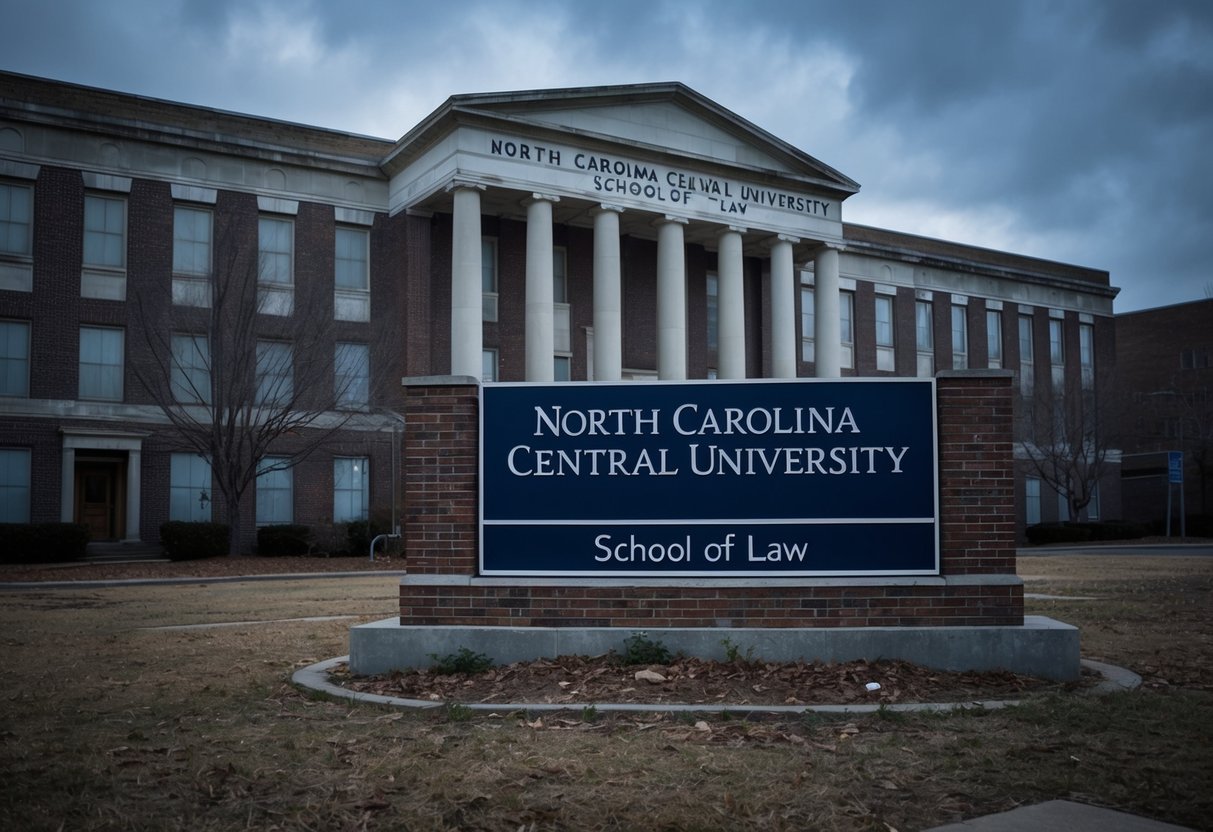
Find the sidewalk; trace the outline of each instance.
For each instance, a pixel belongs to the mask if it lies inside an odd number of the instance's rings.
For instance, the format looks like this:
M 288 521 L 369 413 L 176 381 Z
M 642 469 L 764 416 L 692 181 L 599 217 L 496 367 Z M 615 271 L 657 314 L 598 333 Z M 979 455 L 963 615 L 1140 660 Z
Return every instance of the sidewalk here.
M 1057 829 L 1066 832 L 1193 832 L 1189 828 L 1156 821 L 1121 812 L 1063 800 L 1054 800 L 1039 804 L 1021 807 L 1011 811 L 932 828 L 923 832 L 1052 832 Z

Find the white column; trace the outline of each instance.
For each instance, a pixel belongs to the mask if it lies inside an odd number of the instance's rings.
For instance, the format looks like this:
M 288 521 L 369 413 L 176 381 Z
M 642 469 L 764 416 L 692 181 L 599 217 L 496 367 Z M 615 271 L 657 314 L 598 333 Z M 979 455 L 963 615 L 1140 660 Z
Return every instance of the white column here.
M 141 450 L 128 450 L 128 461 L 126 479 L 126 527 L 125 542 L 139 542 L 141 537 L 140 530 L 141 498 Z
M 815 310 L 815 342 L 816 376 L 820 378 L 837 378 L 841 376 L 841 349 L 839 269 L 839 254 L 836 248 L 825 246 L 818 250 L 815 256 L 815 283 L 814 288 Z
M 744 301 L 744 271 L 742 238 L 743 228 L 730 227 L 720 232 L 718 240 L 718 379 L 744 379 L 746 375 L 745 314 Z
M 667 215 L 658 225 L 657 324 L 657 350 L 658 378 L 664 380 L 682 380 L 687 378 L 685 260 L 683 228 L 687 220 Z
M 622 326 L 621 269 L 619 219 L 623 209 L 617 206 L 602 204 L 594 216 L 593 311 L 593 367 L 595 381 L 616 381 L 621 378 L 622 362 Z
M 65 447 L 62 449 L 61 468 L 61 509 L 60 518 L 63 523 L 74 523 L 75 495 L 75 448 Z
M 527 204 L 526 290 L 525 301 L 525 377 L 528 382 L 551 382 L 554 378 L 554 340 L 552 206 L 559 198 L 535 193 Z
M 453 212 L 451 296 L 451 374 L 480 378 L 482 374 L 483 332 L 482 327 L 481 225 L 480 192 L 484 186 L 466 183 L 455 183 L 449 188 L 453 193 Z
M 793 256 L 793 244 L 799 242 L 798 238 L 780 235 L 771 250 L 771 297 L 772 369 L 774 378 L 797 378 L 797 350 L 795 320 L 796 289 Z

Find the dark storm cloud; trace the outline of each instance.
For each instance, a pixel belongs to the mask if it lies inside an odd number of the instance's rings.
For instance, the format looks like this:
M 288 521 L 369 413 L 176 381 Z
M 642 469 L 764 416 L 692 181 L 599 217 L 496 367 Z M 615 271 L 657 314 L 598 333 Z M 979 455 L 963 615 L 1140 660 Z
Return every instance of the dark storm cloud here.
M 680 80 L 860 181 L 864 190 L 846 204 L 851 220 L 875 216 L 894 227 L 1109 269 L 1122 292 L 1118 309 L 1200 298 L 1212 280 L 1204 252 L 1213 223 L 1213 163 L 1213 4 L 1203 0 L 1027 0 L 1005 3 L 928 0 L 673 2 L 658 0 L 405 3 L 386 0 L 295 3 L 238 0 L 49 0 L 40 4 L 1 0 L 0 67 L 175 100 L 391 137 L 401 134 L 450 94 L 511 88 Z

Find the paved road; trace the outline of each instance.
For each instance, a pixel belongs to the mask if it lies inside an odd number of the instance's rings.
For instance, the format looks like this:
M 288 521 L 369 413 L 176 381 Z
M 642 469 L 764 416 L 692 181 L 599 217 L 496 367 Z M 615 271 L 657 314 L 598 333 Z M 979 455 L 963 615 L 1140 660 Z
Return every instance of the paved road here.
M 1129 544 L 1031 547 L 1017 549 L 1017 555 L 1021 557 L 1041 557 L 1065 555 L 1097 555 L 1108 556 L 1121 555 L 1128 556 L 1151 555 L 1184 556 L 1213 556 L 1213 544 L 1162 544 L 1153 543 L 1137 545 Z

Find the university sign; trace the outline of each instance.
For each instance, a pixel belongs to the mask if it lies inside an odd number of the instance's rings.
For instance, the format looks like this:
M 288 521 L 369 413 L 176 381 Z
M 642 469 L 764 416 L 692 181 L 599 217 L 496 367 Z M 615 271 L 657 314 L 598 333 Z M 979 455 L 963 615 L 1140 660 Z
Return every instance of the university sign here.
M 795 380 L 791 381 L 640 383 L 485 384 L 481 393 L 481 575 L 727 577 L 931 575 L 939 573 L 935 386 L 934 379 Z

